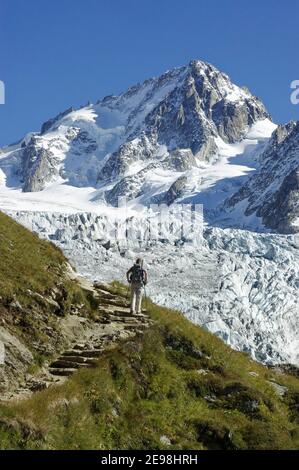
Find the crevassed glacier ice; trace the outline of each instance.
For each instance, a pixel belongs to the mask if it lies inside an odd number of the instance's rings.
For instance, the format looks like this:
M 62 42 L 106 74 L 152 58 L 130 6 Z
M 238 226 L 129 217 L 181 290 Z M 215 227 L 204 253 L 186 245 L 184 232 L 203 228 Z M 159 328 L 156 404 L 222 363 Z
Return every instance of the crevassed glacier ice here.
M 112 236 L 106 239 L 102 238 L 101 229 L 105 223 L 105 217 L 89 213 L 63 214 L 43 212 L 11 212 L 10 215 L 32 230 L 51 240 L 61 247 L 80 273 L 94 279 L 109 281 L 116 279 L 125 282 L 125 273 L 135 256 L 142 256 L 149 272 L 150 283 L 147 288 L 147 294 L 158 303 L 181 310 L 192 322 L 203 326 L 223 339 L 235 349 L 248 352 L 253 358 L 264 363 L 288 363 L 299 364 L 299 311 L 298 300 L 299 278 L 299 247 L 296 241 L 296 235 L 259 234 L 237 229 L 204 228 L 202 243 L 189 240 L 168 240 L 160 239 L 139 245 L 115 241 Z

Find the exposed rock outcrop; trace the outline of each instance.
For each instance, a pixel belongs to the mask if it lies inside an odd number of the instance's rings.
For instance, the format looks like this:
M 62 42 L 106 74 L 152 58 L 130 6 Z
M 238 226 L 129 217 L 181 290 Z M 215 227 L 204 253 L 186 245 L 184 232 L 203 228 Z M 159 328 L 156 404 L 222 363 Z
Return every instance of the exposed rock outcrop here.
M 40 191 L 45 188 L 46 183 L 54 177 L 58 175 L 58 170 L 55 164 L 57 162 L 54 157 L 53 153 L 49 150 L 37 145 L 38 139 L 33 137 L 29 143 L 25 148 L 23 152 L 23 173 L 24 181 L 23 192 L 33 192 Z
M 284 126 L 279 126 L 273 134 L 260 158 L 260 167 L 254 175 L 226 202 L 225 207 L 232 211 L 242 201 L 246 202 L 245 216 L 249 216 L 253 214 L 261 218 L 266 227 L 277 230 L 282 233 L 293 233 L 299 231 L 299 184 L 298 180 L 299 162 L 299 121 L 295 122 L 291 122 Z

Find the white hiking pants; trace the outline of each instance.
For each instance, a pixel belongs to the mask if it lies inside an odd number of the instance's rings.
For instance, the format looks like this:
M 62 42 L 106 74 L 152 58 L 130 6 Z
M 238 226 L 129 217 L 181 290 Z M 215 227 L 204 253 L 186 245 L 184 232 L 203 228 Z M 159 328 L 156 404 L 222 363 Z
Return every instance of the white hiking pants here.
M 141 312 L 142 297 L 143 291 L 142 292 L 143 284 L 139 283 L 131 283 L 131 304 L 130 309 L 131 313 L 140 314 Z

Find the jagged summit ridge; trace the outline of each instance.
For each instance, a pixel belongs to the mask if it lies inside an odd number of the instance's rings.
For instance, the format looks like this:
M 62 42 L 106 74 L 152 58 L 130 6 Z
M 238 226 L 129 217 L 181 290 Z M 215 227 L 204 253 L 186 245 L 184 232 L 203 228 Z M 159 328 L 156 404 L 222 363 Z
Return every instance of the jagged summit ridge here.
M 215 225 L 247 228 L 258 231 L 270 228 L 283 233 L 298 231 L 298 125 L 291 123 L 279 127 L 270 139 L 275 128 L 262 102 L 246 89 L 233 84 L 227 75 L 206 62 L 194 60 L 187 64 L 133 86 L 118 96 L 107 96 L 95 103 L 76 109 L 70 108 L 43 124 L 40 133 L 30 133 L 18 143 L 4 149 L 0 152 L 0 192 L 3 208 L 26 209 L 30 200 L 30 210 L 45 210 L 66 211 L 82 210 L 99 212 L 104 208 L 117 206 L 119 197 L 125 196 L 131 201 L 147 205 L 152 203 L 195 202 L 204 204 L 206 221 Z
M 8 147 L 7 158 L 1 158 L 0 166 L 7 179 L 13 178 L 24 192 L 36 192 L 41 191 L 51 184 L 61 181 L 76 187 L 91 186 L 95 188 L 106 188 L 101 192 L 103 201 L 111 199 L 107 183 L 119 184 L 120 180 L 140 171 L 144 173 L 148 165 L 150 171 L 153 165 L 164 170 L 176 168 L 177 153 L 188 149 L 193 156 L 185 159 L 186 152 L 181 154 L 178 170 L 187 169 L 197 166 L 199 161 L 209 161 L 217 152 L 217 137 L 229 143 L 233 143 L 244 137 L 249 126 L 258 121 L 269 117 L 262 103 L 247 91 L 234 85 L 227 76 L 211 65 L 201 61 L 191 61 L 188 65 L 171 70 L 157 78 L 153 78 L 132 87 L 127 91 L 118 96 L 108 96 L 93 105 L 88 105 L 77 110 L 71 108 L 43 124 L 41 132 L 30 136 L 22 141 L 20 146 L 11 152 Z M 135 197 L 141 190 L 142 184 L 137 185 L 131 196 Z

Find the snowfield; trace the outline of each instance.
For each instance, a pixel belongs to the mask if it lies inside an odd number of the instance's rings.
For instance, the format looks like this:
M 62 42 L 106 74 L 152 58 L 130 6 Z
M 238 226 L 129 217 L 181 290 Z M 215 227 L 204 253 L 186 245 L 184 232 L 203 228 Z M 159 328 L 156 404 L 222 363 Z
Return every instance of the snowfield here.
M 246 177 L 256 171 L 259 165 L 258 156 L 266 144 L 273 131 L 277 126 L 269 120 L 265 119 L 256 123 L 248 129 L 248 133 L 242 141 L 235 144 L 227 144 L 220 137 L 216 140 L 218 151 L 211 162 L 198 161 L 198 166 L 183 173 L 187 178 L 188 182 L 184 192 L 184 196 L 178 199 L 177 203 L 198 203 L 204 205 L 205 214 L 208 221 L 216 221 L 223 225 L 237 225 L 241 223 L 251 229 L 261 228 L 261 223 L 256 221 L 252 224 L 244 215 L 240 223 L 240 212 L 227 219 L 227 215 L 222 213 L 217 214 L 216 208 L 237 190 Z M 89 212 L 100 214 L 116 210 L 103 201 L 99 195 L 104 193 L 109 187 L 109 183 L 100 189 L 90 185 L 80 187 L 71 180 L 63 180 L 61 177 L 50 183 L 41 191 L 35 192 L 22 192 L 19 175 L 5 174 L 1 167 L 11 166 L 10 151 L 0 154 L 0 209 L 5 210 L 21 211 L 60 212 L 64 213 Z M 146 204 L 150 203 L 153 196 L 165 192 L 178 176 L 178 172 L 174 170 L 165 170 L 158 168 L 152 170 L 146 177 L 143 194 L 129 205 L 133 208 L 138 203 Z M 126 175 L 134 175 L 142 169 L 140 162 L 131 165 Z M 57 154 L 57 158 L 63 162 L 65 149 L 63 146 Z M 64 128 L 55 132 L 55 137 L 63 140 Z M 89 114 L 81 111 L 80 117 L 87 116 L 87 122 L 93 118 Z M 161 155 L 167 156 L 167 150 L 161 146 Z M 71 163 L 68 159 L 68 172 L 72 172 Z M 75 119 L 74 111 L 68 119 Z M 75 162 L 78 166 L 78 157 Z M 102 165 L 98 164 L 98 169 Z

